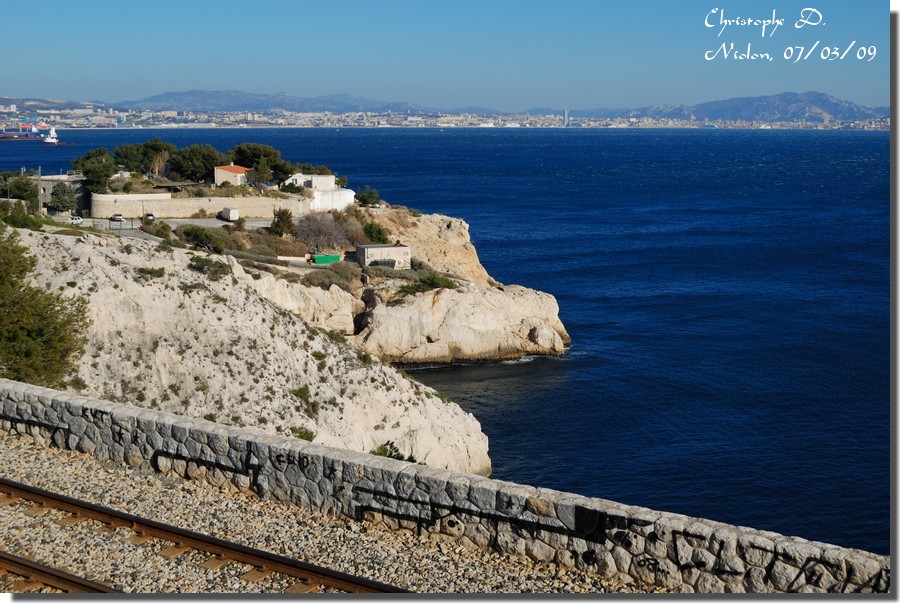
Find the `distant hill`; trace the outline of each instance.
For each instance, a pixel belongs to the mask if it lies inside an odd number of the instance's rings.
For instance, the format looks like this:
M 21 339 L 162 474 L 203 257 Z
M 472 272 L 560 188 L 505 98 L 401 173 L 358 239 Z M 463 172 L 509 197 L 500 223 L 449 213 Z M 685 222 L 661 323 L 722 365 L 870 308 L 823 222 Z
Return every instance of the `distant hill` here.
M 172 110 L 199 112 L 268 112 L 278 110 L 297 112 L 329 112 L 333 113 L 366 112 L 380 113 L 389 112 L 415 112 L 428 111 L 426 108 L 403 102 L 390 102 L 375 100 L 349 94 L 340 94 L 308 98 L 292 96 L 285 93 L 270 95 L 231 90 L 219 91 L 194 90 L 182 92 L 169 92 L 139 100 L 110 103 L 114 108 L 121 109 Z
M 91 107 L 105 107 L 106 105 L 100 102 L 93 102 L 73 101 L 54 99 L 26 98 L 18 98 L 3 96 L 0 99 L 0 105 L 16 105 L 18 111 L 26 112 L 33 110 L 68 110 L 83 109 Z
M 341 94 L 306 98 L 285 94 L 260 94 L 234 90 L 215 91 L 192 90 L 180 92 L 169 92 L 143 99 L 113 103 L 96 101 L 88 102 L 45 99 L 0 97 L 1 105 L 16 104 L 20 111 L 47 109 L 107 108 L 160 111 L 169 110 L 218 113 L 225 112 L 247 112 L 264 113 L 280 110 L 296 112 L 329 112 L 337 114 L 353 112 L 430 114 L 441 113 L 472 113 L 486 115 L 510 114 L 478 106 L 450 109 L 440 109 L 403 102 L 382 101 L 349 94 Z M 890 107 L 866 107 L 819 92 L 785 92 L 777 95 L 733 98 L 692 105 L 664 105 L 635 108 L 604 108 L 588 110 L 571 109 L 570 118 L 664 118 L 705 121 L 723 120 L 728 121 L 742 120 L 764 122 L 805 122 L 820 123 L 890 117 Z M 523 113 L 534 115 L 563 114 L 563 108 L 533 108 Z
M 634 109 L 614 109 L 576 110 L 570 111 L 570 117 L 625 118 L 632 117 L 667 118 L 684 120 L 695 119 L 701 121 L 707 120 L 780 122 L 797 122 L 802 121 L 818 123 L 834 121 L 847 121 L 887 117 L 891 114 L 889 107 L 872 108 L 860 105 L 819 92 L 808 92 L 802 93 L 786 92 L 777 95 L 735 98 L 692 105 L 671 105 L 653 106 Z M 546 109 L 529 111 L 535 114 Z

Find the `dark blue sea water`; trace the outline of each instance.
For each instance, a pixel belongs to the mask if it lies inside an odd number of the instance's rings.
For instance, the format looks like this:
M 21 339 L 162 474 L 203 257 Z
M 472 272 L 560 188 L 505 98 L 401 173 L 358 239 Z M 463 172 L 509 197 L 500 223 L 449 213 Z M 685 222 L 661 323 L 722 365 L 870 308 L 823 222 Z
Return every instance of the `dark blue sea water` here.
M 261 142 L 280 148 L 286 159 L 326 164 L 349 178 L 351 188 L 376 187 L 389 202 L 465 218 L 483 264 L 494 278 L 555 294 L 573 343 L 565 358 L 455 367 L 414 373 L 417 378 L 445 392 L 479 419 L 489 438 L 495 477 L 886 553 L 890 542 L 890 416 L 889 133 L 698 130 L 240 130 L 61 131 L 74 146 L 45 149 L 29 143 L 0 144 L 0 170 L 42 167 L 44 174 L 68 169 L 70 159 L 93 148 L 160 137 L 181 146 L 202 141 L 224 150 L 243 141 Z

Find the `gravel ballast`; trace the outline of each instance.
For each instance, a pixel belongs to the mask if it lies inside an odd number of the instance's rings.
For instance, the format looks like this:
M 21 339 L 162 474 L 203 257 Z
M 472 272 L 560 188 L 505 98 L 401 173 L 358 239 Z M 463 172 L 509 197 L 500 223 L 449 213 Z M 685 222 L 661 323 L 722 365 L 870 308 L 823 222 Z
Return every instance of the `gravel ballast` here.
M 366 524 L 304 510 L 298 507 L 249 495 L 227 493 L 202 483 L 172 478 L 69 451 L 35 445 L 29 436 L 0 435 L 0 473 L 2 477 L 143 517 L 418 592 L 429 593 L 551 593 L 656 592 L 660 589 L 605 581 L 582 572 L 489 551 L 459 547 L 433 541 L 409 531 L 383 531 Z M 141 545 L 129 543 L 130 529 L 102 530 L 96 522 L 87 521 L 65 528 L 55 522 L 65 514 L 52 509 L 35 517 L 23 513 L 31 504 L 20 502 L 0 507 L 0 549 L 80 574 L 126 592 L 189 593 L 281 592 L 295 581 L 276 574 L 250 584 L 240 577 L 252 568 L 234 562 L 217 571 L 198 567 L 209 555 L 191 550 L 171 560 L 158 553 L 172 544 L 154 539 Z M 0 591 L 9 592 L 16 580 L 0 576 Z

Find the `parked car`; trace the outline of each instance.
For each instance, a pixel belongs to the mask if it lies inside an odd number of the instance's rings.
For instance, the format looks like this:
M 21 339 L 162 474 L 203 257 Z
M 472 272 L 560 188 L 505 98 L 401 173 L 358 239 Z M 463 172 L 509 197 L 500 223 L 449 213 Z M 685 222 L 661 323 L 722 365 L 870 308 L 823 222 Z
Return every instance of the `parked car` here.
M 124 222 L 124 218 L 122 214 L 120 213 L 114 213 L 109 219 L 110 221 L 119 222 Z
M 75 225 L 81 225 L 84 221 L 82 217 L 80 216 L 72 216 L 69 221 L 70 224 Z
M 144 222 L 149 224 L 150 223 L 154 223 L 156 219 L 153 213 L 146 213 L 144 217 Z

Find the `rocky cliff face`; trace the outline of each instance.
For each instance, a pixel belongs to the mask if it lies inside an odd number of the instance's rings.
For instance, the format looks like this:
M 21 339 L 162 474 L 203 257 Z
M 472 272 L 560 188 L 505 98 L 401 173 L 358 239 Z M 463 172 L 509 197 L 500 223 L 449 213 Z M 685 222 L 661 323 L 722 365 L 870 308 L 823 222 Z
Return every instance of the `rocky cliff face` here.
M 420 214 L 401 208 L 369 210 L 370 218 L 381 225 L 388 231 L 391 242 L 398 239 L 402 243 L 410 246 L 413 257 L 423 261 L 437 271 L 452 274 L 458 278 L 485 285 L 494 282 L 481 264 L 469 234 L 469 225 L 463 220 L 438 214 Z
M 480 288 L 470 283 L 454 289 L 437 289 L 406 298 L 397 305 L 378 304 L 368 314 L 368 325 L 355 338 L 365 350 L 387 361 L 402 363 L 447 363 L 463 360 L 492 360 L 517 358 L 530 354 L 562 354 L 569 339 L 559 318 L 557 302 L 551 295 L 517 286 Z
M 470 360 L 494 360 L 516 358 L 531 354 L 560 355 L 571 340 L 558 316 L 559 308 L 553 295 L 514 285 L 504 286 L 491 278 L 481 264 L 469 236 L 469 226 L 463 220 L 442 215 L 416 215 L 404 208 L 372 211 L 371 217 L 403 243 L 411 246 L 412 257 L 458 280 L 456 289 L 438 289 L 400 298 L 396 293 L 402 283 L 388 279 L 373 283 L 363 296 L 368 302 L 364 320 L 357 320 L 357 326 L 364 325 L 354 338 L 362 348 L 386 361 L 404 363 L 437 363 Z
M 86 235 L 79 237 L 20 231 L 22 241 L 38 259 L 36 285 L 88 296 L 91 324 L 88 343 L 74 388 L 91 396 L 209 419 L 228 425 L 252 425 L 274 433 L 293 434 L 327 445 L 367 452 L 392 441 L 401 454 L 436 467 L 489 475 L 488 441 L 476 419 L 429 388 L 412 380 L 370 355 L 347 344 L 340 332 L 352 326 L 355 300 L 335 287 L 326 292 L 276 280 L 270 274 L 254 280 L 232 259 L 162 247 L 145 241 Z M 224 275 L 219 279 L 190 268 L 191 257 L 213 262 Z
M 403 295 L 398 290 L 407 282 L 388 271 L 350 293 L 335 286 L 325 290 L 279 279 L 268 273 L 247 272 L 232 258 L 174 249 L 145 241 L 93 235 L 72 236 L 20 231 L 22 239 L 38 259 L 37 285 L 89 296 L 90 339 L 79 371 L 80 391 L 96 397 L 200 417 L 229 425 L 251 425 L 329 445 L 367 452 L 391 442 L 403 456 L 437 467 L 489 475 L 488 441 L 475 418 L 430 389 L 381 362 L 424 363 L 517 358 L 529 354 L 562 354 L 570 339 L 558 317 L 558 305 L 551 295 L 522 287 L 500 285 L 482 268 L 464 221 L 440 215 L 422 215 L 400 208 L 369 210 L 369 218 L 381 224 L 392 237 L 412 246 L 413 258 L 452 278 L 456 286 Z

